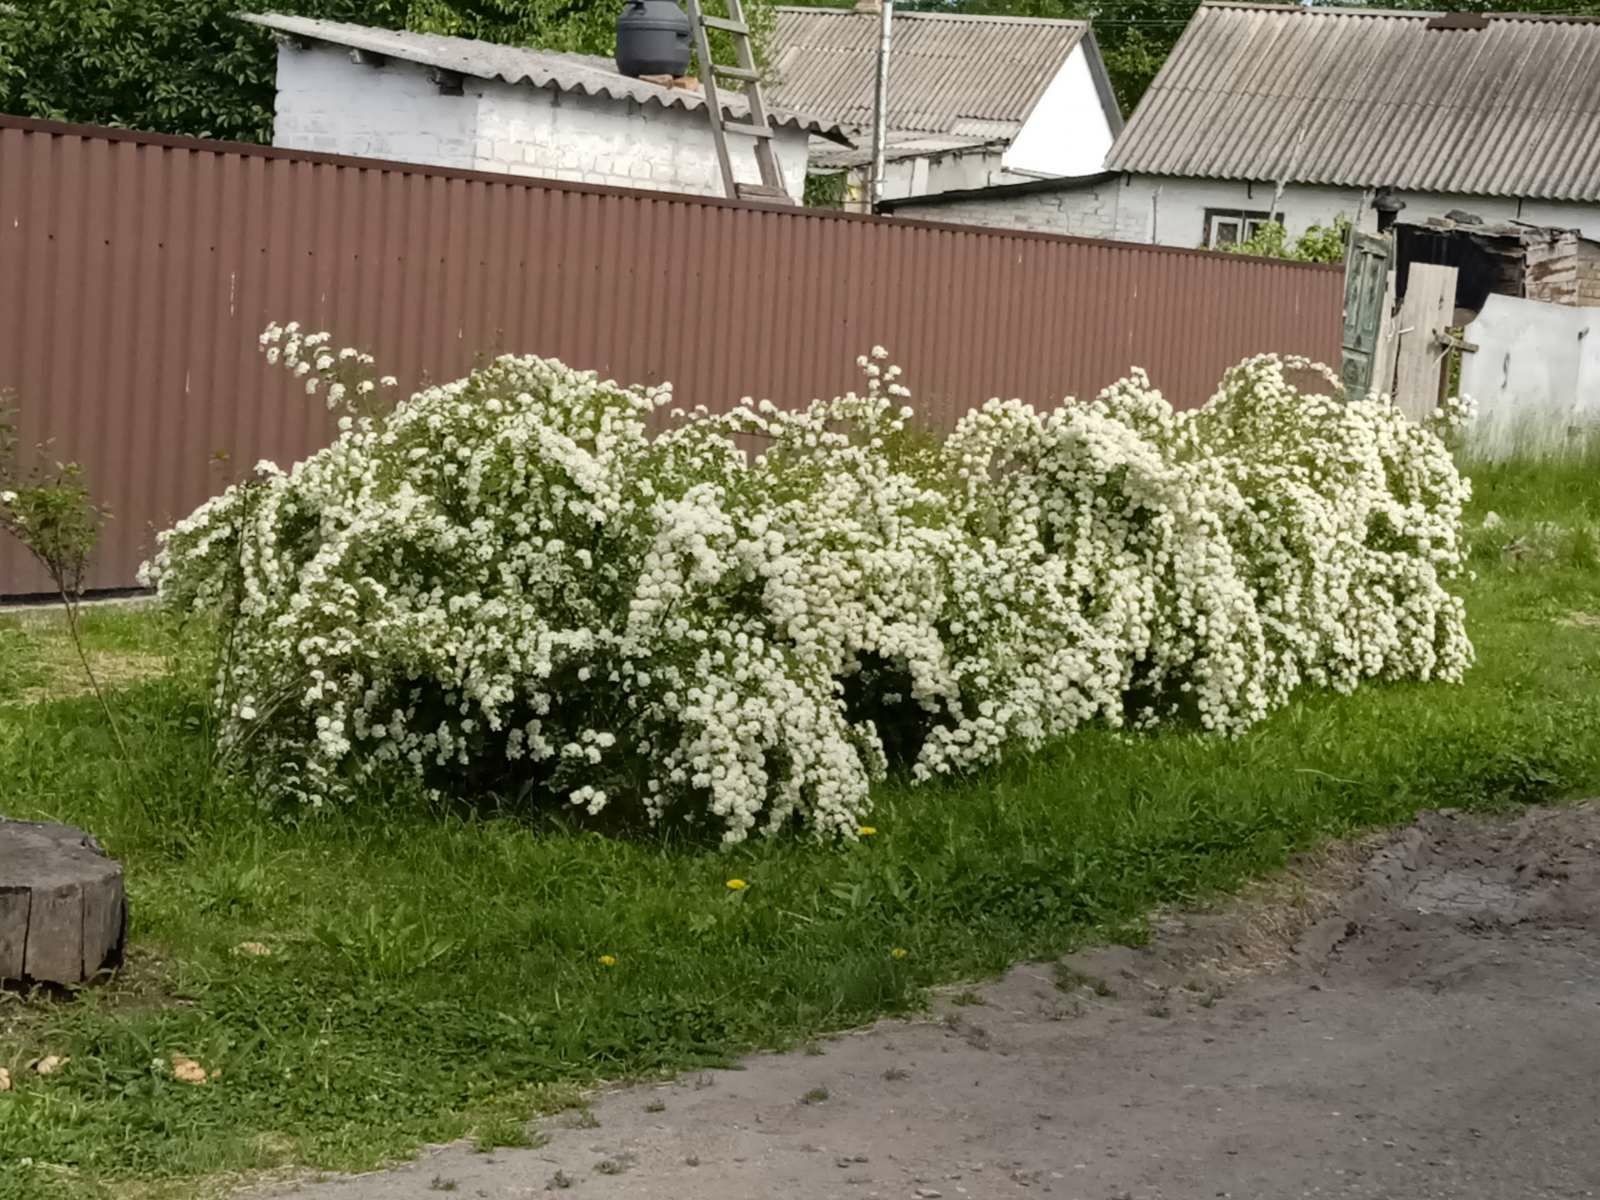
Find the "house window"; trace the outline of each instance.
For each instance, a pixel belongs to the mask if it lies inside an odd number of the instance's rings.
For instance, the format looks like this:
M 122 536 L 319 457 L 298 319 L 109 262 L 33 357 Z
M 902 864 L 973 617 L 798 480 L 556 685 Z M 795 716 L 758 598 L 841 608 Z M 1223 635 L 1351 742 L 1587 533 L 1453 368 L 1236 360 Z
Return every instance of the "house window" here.
M 1249 240 L 1269 221 L 1269 214 L 1265 212 L 1207 209 L 1205 214 L 1204 245 L 1210 249 L 1218 249 Z

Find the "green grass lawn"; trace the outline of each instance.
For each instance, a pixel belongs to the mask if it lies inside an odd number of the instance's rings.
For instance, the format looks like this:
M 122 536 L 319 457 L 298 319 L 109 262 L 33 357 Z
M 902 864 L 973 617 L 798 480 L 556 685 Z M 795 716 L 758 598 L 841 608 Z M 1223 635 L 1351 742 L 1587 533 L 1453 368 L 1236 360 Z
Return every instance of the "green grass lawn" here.
M 786 838 L 724 850 L 666 839 L 615 840 L 553 818 L 429 808 L 401 793 L 356 811 L 277 816 L 207 779 L 201 645 L 177 639 L 153 614 L 96 611 L 86 623 L 136 760 L 122 765 L 95 701 L 81 693 L 56 625 L 0 618 L 0 812 L 84 824 L 125 862 L 133 910 L 131 960 L 117 981 L 68 1001 L 0 994 L 0 1059 L 18 1085 L 0 1097 L 0 1196 L 195 1195 L 236 1173 L 289 1165 L 364 1168 L 430 1141 L 470 1133 L 491 1144 L 520 1137 L 525 1118 L 597 1081 L 696 1067 L 917 1006 L 923 986 L 989 974 L 1018 959 L 1055 955 L 1087 938 L 1136 937 L 1152 904 L 1197 901 L 1281 864 L 1290 851 L 1435 806 L 1501 805 L 1600 790 L 1600 471 L 1590 461 L 1563 468 L 1508 467 L 1476 472 L 1475 528 L 1492 509 L 1504 522 L 1477 530 L 1468 605 L 1480 660 L 1463 686 L 1376 686 L 1349 697 L 1310 693 L 1241 739 L 1087 732 L 992 772 L 924 789 L 891 782 L 878 793 L 873 836 L 842 850 Z M 175 1052 L 222 1074 L 201 1087 L 172 1078 Z M 61 1072 L 40 1078 L 25 1066 L 42 1053 L 71 1056 Z

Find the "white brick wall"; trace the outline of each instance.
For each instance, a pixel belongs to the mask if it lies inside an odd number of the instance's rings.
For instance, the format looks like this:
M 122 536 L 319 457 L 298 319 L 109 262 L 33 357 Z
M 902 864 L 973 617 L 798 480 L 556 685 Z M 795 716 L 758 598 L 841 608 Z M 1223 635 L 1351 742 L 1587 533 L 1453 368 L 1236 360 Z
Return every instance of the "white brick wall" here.
M 1070 190 L 1033 191 L 1008 196 L 957 200 L 934 204 L 897 204 L 893 214 L 898 217 L 1089 237 L 1114 238 L 1117 234 L 1118 181 L 1114 179 L 1099 184 Z
M 477 166 L 482 169 L 631 187 L 643 187 L 717 196 L 724 192 L 706 112 L 621 102 L 605 98 L 488 83 L 479 107 Z M 803 195 L 808 137 L 801 131 L 780 127 L 775 140 L 787 190 L 797 200 Z M 751 139 L 729 135 L 736 178 L 741 182 L 760 182 Z
M 284 46 L 279 55 L 274 145 L 443 166 L 600 184 L 720 196 L 724 193 L 708 118 L 703 110 L 688 111 L 491 81 L 465 80 L 462 96 L 442 96 L 421 67 L 395 60 L 379 68 L 352 63 L 345 51 L 328 45 L 302 50 Z M 803 195 L 808 135 L 793 127 L 778 127 L 775 142 L 786 188 L 797 202 Z M 760 181 L 750 139 L 730 135 L 730 149 L 739 182 Z
M 470 81 L 462 96 L 443 96 L 420 67 L 399 65 L 376 69 L 351 63 L 346 51 L 326 45 L 302 50 L 286 44 L 279 47 L 274 146 L 387 159 L 471 170 L 477 145 L 478 100 Z

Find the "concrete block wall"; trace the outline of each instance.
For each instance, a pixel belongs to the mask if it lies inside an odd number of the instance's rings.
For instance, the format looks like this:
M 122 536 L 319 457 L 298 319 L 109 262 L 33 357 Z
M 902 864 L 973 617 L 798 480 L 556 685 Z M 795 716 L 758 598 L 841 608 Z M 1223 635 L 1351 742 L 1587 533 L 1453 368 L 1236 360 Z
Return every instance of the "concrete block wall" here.
M 1103 238 L 1116 237 L 1117 228 L 1118 180 L 1111 180 L 1101 184 L 1069 190 L 1031 192 L 999 197 L 979 198 L 924 205 L 904 204 L 895 206 L 894 216 L 943 222 L 987 226 L 996 228 Z
M 596 184 L 721 196 L 723 188 L 708 116 L 702 108 L 691 111 L 494 81 L 464 79 L 460 95 L 443 95 L 422 66 L 393 60 L 379 67 L 351 62 L 347 50 L 322 44 L 303 49 L 285 44 L 279 51 L 274 146 Z M 808 135 L 796 127 L 778 127 L 774 140 L 787 191 L 798 202 L 804 194 Z M 750 138 L 734 137 L 729 141 L 737 180 L 760 181 Z

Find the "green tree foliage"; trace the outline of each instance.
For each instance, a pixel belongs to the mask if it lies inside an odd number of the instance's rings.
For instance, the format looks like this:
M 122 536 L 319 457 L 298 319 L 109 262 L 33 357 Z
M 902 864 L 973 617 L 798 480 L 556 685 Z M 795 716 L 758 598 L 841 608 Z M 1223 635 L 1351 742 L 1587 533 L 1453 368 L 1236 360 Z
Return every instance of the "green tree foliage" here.
M 242 141 L 270 141 L 274 98 L 275 52 L 271 34 L 236 20 L 235 13 L 250 8 L 576 52 L 611 55 L 619 0 L 262 0 L 258 6 L 242 0 L 0 0 L 0 112 Z M 763 29 L 769 16 L 766 4 L 753 5 L 752 22 Z

